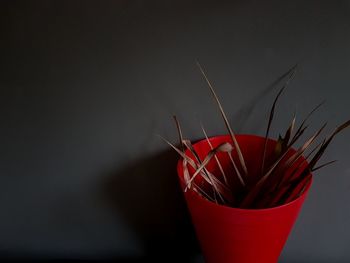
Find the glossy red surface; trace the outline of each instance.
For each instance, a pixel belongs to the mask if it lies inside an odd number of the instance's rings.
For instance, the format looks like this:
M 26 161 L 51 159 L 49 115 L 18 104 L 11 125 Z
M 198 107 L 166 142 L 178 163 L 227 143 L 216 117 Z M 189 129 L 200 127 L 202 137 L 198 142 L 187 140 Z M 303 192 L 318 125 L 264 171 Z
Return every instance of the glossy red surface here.
M 206 262 L 213 263 L 224 263 L 228 262 L 241 263 L 276 263 L 302 206 L 311 184 L 311 181 L 306 190 L 301 196 L 290 202 L 276 207 L 264 209 L 244 209 L 234 208 L 214 203 L 205 199 L 195 192 L 191 190 L 185 192 L 185 197 L 192 219 Z M 245 157 L 248 169 L 259 169 L 264 138 L 250 135 L 237 135 L 236 138 Z M 202 158 L 207 154 L 210 149 L 207 142 L 204 140 L 194 144 L 194 147 Z M 210 139 L 214 146 L 227 141 L 231 141 L 230 136 L 217 136 Z M 178 173 L 182 186 L 184 188 L 182 160 L 180 160 L 177 167 Z M 215 169 L 215 162 L 209 163 L 209 169 Z M 273 146 L 276 142 L 270 139 L 268 142 L 269 146 Z M 223 161 L 224 165 L 229 164 L 224 159 Z

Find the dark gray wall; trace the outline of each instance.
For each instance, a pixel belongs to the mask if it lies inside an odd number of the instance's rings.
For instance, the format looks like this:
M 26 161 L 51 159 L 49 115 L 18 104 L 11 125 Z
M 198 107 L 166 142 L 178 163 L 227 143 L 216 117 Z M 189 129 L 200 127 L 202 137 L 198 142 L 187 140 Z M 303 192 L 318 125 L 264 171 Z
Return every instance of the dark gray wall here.
M 288 123 L 295 109 L 301 119 L 314 105 L 326 98 L 327 103 L 313 118 L 312 129 L 329 119 L 329 129 L 349 117 L 350 53 L 350 1 L 128 1 L 7 1 L 0 3 L 1 22 L 0 67 L 0 258 L 81 258 L 85 259 L 110 258 L 120 259 L 152 257 L 165 253 L 172 258 L 195 260 L 199 251 L 177 182 L 174 167 L 177 157 L 155 134 L 161 134 L 175 142 L 177 135 L 170 116 L 175 113 L 179 116 L 187 137 L 194 140 L 200 138 L 199 120 L 203 121 L 211 135 L 225 133 L 225 129 L 208 90 L 195 65 L 196 58 L 205 66 L 237 132 L 263 135 L 269 105 L 278 88 L 271 83 L 296 63 L 301 64 L 297 76 L 280 101 L 273 129 L 273 136 Z M 325 159 L 339 159 L 338 163 L 317 173 L 311 192 L 281 257 L 281 262 L 350 262 L 350 212 L 349 208 L 350 188 L 350 134 L 348 130 L 336 139 L 330 148 Z

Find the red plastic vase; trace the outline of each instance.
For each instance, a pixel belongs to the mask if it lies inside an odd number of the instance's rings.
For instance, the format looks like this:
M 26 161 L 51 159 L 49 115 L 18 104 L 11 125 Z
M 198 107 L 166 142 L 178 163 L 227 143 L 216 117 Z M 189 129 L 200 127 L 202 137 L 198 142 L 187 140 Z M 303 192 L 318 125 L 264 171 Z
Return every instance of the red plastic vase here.
M 219 205 L 204 198 L 192 190 L 188 190 L 184 194 L 204 257 L 207 263 L 276 263 L 292 228 L 311 185 L 311 180 L 310 182 L 302 195 L 290 202 L 276 207 L 264 209 L 242 209 Z M 248 170 L 257 169 L 261 168 L 262 151 L 265 139 L 261 137 L 250 135 L 235 135 L 245 159 Z M 210 150 L 210 146 L 206 140 L 202 140 L 193 145 L 200 158 L 204 158 Z M 209 138 L 214 147 L 224 142 L 231 142 L 231 137 L 226 135 Z M 177 168 L 182 187 L 185 187 L 183 177 L 183 169 L 182 160 L 179 160 Z M 271 152 L 277 142 L 269 139 L 267 149 Z M 208 166 L 209 171 L 215 169 L 215 162 L 211 161 Z M 224 158 L 220 158 L 223 162 L 223 166 L 230 164 Z M 193 157 L 189 152 L 185 152 L 189 156 Z

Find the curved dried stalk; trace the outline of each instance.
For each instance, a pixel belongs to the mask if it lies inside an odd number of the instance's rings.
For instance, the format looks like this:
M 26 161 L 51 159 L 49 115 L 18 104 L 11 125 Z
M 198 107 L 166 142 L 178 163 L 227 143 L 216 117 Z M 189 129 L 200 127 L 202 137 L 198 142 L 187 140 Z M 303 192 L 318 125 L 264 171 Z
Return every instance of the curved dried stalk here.
M 337 160 L 333 160 L 331 161 L 330 161 L 318 166 L 318 167 L 313 168 L 311 171 L 313 172 L 325 167 L 336 162 L 337 162 Z
M 189 157 L 184 153 L 181 151 L 175 146 L 163 137 L 161 135 L 157 135 L 164 141 L 172 148 L 184 159 L 195 169 L 197 169 L 197 164 Z M 211 181 L 205 176 L 203 176 L 204 179 L 210 184 L 211 184 Z
M 232 157 L 232 152 L 227 152 L 228 155 L 231 163 L 239 180 L 243 187 L 247 186 L 246 185 L 239 170 Z
M 312 109 L 304 119 L 291 140 L 288 145 L 288 147 L 291 147 L 301 136 L 307 128 L 309 126 L 304 126 L 306 122 L 312 115 L 315 112 L 323 105 L 324 105 L 325 101 L 320 102 L 315 108 Z
M 292 193 L 302 184 L 307 185 L 307 180 L 311 180 L 311 178 L 309 179 L 307 178 L 311 176 L 311 173 L 314 169 L 315 164 L 317 163 L 324 153 L 326 149 L 332 140 L 333 140 L 334 136 L 349 126 L 350 126 L 350 120 L 348 120 L 336 128 L 334 132 L 325 140 L 322 143 L 320 148 L 316 153 L 312 159 L 297 178 L 292 178 L 292 180 L 289 185 L 287 190 L 282 198 L 281 197 L 280 204 L 283 200 L 283 202 L 288 202 L 301 195 L 302 191 L 298 193 Z M 332 161 L 318 167 L 318 169 L 335 162 L 333 161 Z
M 288 150 L 282 154 L 282 155 L 272 166 L 269 170 L 254 186 L 244 199 L 241 205 L 242 207 L 246 207 L 251 205 L 257 197 L 262 190 L 263 185 L 265 182 L 269 177 L 275 170 L 282 161 L 288 152 Z M 325 123 L 313 136 L 304 143 L 304 145 L 299 148 L 285 163 L 282 169 L 280 170 L 284 171 L 289 168 L 292 163 L 297 159 L 300 158 L 303 153 L 314 141 L 322 131 L 326 125 Z M 280 175 L 281 177 L 281 172 Z
M 230 189 L 226 186 L 219 180 L 213 175 L 209 172 L 210 180 L 201 170 L 200 173 L 203 179 L 208 183 L 214 187 L 212 183 L 212 181 L 214 182 L 221 195 L 230 203 L 234 203 L 234 198 Z M 164 141 L 172 148 L 184 159 L 188 162 L 188 164 L 192 166 L 197 171 L 199 167 L 192 159 L 182 152 L 176 147 L 174 145 L 164 138 L 162 136 L 158 135 L 163 141 Z M 218 150 L 214 148 L 213 152 L 217 152 Z M 185 188 L 187 192 L 188 187 L 188 183 Z M 223 148 L 219 149 L 220 150 L 224 148 L 222 145 Z M 192 182 L 193 181 L 189 182 L 192 183 Z
M 242 185 L 243 186 L 245 187 L 246 185 L 238 168 L 235 162 L 232 157 L 231 152 L 227 152 L 228 155 L 231 163 L 239 180 Z M 224 172 L 220 163 L 217 157 L 218 156 L 214 156 L 217 161 L 217 163 L 224 177 L 225 182 L 228 183 Z M 202 127 L 203 132 L 205 135 L 207 141 L 211 148 L 212 150 L 213 148 L 205 131 L 203 125 L 201 125 Z
M 173 117 L 177 128 L 179 140 L 179 142 L 182 152 L 184 152 L 183 142 L 183 138 L 182 131 L 181 127 L 176 115 L 173 116 Z
M 211 175 L 204 165 L 203 169 L 203 173 L 204 172 L 207 178 L 209 178 L 214 189 L 214 197 L 216 200 L 216 193 L 218 194 L 222 202 L 225 202 L 220 193 L 216 184 L 215 183 L 215 179 Z M 198 164 L 201 165 L 202 165 L 202 161 L 201 159 L 193 147 L 190 141 L 188 140 L 183 140 L 183 143 L 189 151 L 193 154 L 196 159 Z M 192 183 L 191 178 L 188 183 L 190 189 L 191 181 Z M 185 190 L 186 192 L 186 189 Z
M 244 158 L 241 151 L 238 143 L 235 137 L 235 135 L 230 125 L 222 106 L 211 83 L 205 73 L 201 65 L 197 61 L 197 66 L 198 66 L 203 76 L 206 81 L 215 100 L 220 110 L 220 112 L 222 116 L 226 127 L 229 132 L 235 148 L 237 152 L 240 162 L 240 163 L 245 174 L 246 176 L 248 173 L 248 171 L 245 163 Z
M 184 140 L 179 122 L 175 115 L 174 118 L 178 132 L 180 144 L 180 149 L 179 149 L 160 136 L 168 144 L 183 158 L 183 166 L 185 186 L 184 191 L 191 189 L 197 192 L 207 199 L 218 203 L 216 196 L 220 198 L 222 203 L 227 203 L 234 207 L 236 198 L 243 200 L 238 207 L 263 207 L 272 206 L 288 202 L 298 197 L 304 192 L 312 177 L 311 173 L 335 162 L 336 161 L 330 161 L 316 167 L 316 165 L 335 136 L 350 125 L 350 119 L 337 127 L 329 136 L 319 143 L 302 159 L 303 155 L 311 146 L 323 130 L 326 124 L 319 129 L 308 139 L 292 154 L 287 158 L 291 148 L 305 132 L 308 127 L 306 122 L 314 112 L 324 104 L 323 101 L 311 110 L 294 133 L 296 118 L 295 113 L 284 135 L 279 136 L 275 149 L 275 155 L 273 163 L 265 172 L 267 146 L 270 129 L 273 121 L 276 107 L 278 100 L 290 82 L 295 76 L 297 65 L 291 68 L 284 76 L 288 76 L 287 80 L 276 96 L 271 107 L 264 139 L 261 168 L 261 176 L 248 193 L 241 191 L 240 195 L 247 194 L 244 196 L 234 196 L 228 185 L 228 179 L 218 157 L 216 155 L 217 152 L 226 152 L 229 156 L 234 169 L 243 187 L 245 186 L 244 178 L 239 170 L 243 170 L 245 178 L 248 174 L 248 169 L 246 165 L 244 157 L 218 97 L 212 85 L 200 64 L 196 62 L 219 108 L 220 112 L 233 143 L 233 147 L 229 142 L 223 143 L 216 147 L 213 147 L 202 125 L 201 126 L 207 142 L 211 149 L 205 158 L 202 161 L 189 140 Z M 207 164 L 214 157 L 225 182 L 222 182 L 206 168 Z M 195 179 L 198 174 L 202 177 L 205 182 L 209 184 L 213 191 L 209 193 L 205 191 L 195 183 Z M 232 157 L 231 153 L 233 149 L 237 151 L 240 167 L 238 167 Z M 193 155 L 194 160 L 185 154 L 185 147 Z M 187 165 L 190 165 L 195 171 L 191 177 Z
M 179 140 L 180 148 L 181 146 L 181 151 L 184 153 L 183 139 L 182 130 L 179 122 L 176 115 L 173 116 L 173 117 L 177 128 Z M 187 166 L 187 161 L 184 157 L 183 159 L 183 164 L 182 162 L 183 167 L 185 183 L 187 184 L 189 182 L 190 178 L 189 172 Z
M 271 192 L 275 192 L 278 191 L 279 188 L 283 186 L 284 183 L 288 183 L 291 178 L 294 178 L 295 175 L 307 161 L 314 152 L 320 147 L 323 142 L 320 142 L 312 149 L 308 155 L 306 155 L 302 161 L 295 167 L 287 178 L 284 177 L 285 172 L 281 172 L 281 174 L 280 178 L 273 191 Z M 297 161 L 299 161 L 302 156 L 298 157 L 300 158 L 295 159 L 295 161 L 290 164 L 290 167 L 293 167 Z
M 291 72 L 286 82 L 282 88 L 280 90 L 275 98 L 270 111 L 268 123 L 265 135 L 265 139 L 264 144 L 262 159 L 261 172 L 261 176 L 263 175 L 264 171 L 266 151 L 267 144 L 268 138 L 269 133 L 274 115 L 276 105 L 278 100 L 282 93 L 288 85 L 290 81 L 294 78 L 296 72 L 297 66 L 296 64 L 293 68 L 288 71 Z
M 214 157 L 221 173 L 223 177 L 226 184 L 228 184 L 227 178 L 225 173 L 219 160 L 217 156 L 215 155 Z M 204 135 L 208 144 L 212 151 L 213 149 L 213 147 L 203 126 L 202 122 L 201 124 L 200 124 Z
M 217 152 L 227 152 L 232 151 L 232 147 L 231 144 L 227 143 L 222 143 L 213 149 L 209 151 L 209 152 L 201 164 L 192 176 L 190 180 L 191 183 L 195 178 L 201 171 L 209 162 L 212 158 Z M 188 188 L 187 185 L 186 188 Z
M 312 169 L 322 156 L 328 146 L 335 136 L 336 135 L 343 130 L 349 126 L 350 126 L 350 120 L 348 120 L 336 128 L 333 133 L 329 136 L 321 146 L 319 150 L 315 155 L 314 157 L 310 162 L 310 168 Z
M 213 148 L 207 155 L 203 161 L 201 161 L 199 157 L 193 148 L 190 142 L 189 142 L 185 140 L 184 141 L 185 146 L 189 149 L 191 153 L 195 155 L 198 161 L 199 165 L 196 171 L 192 176 L 189 181 L 187 186 L 186 186 L 184 191 L 186 192 L 189 187 L 194 180 L 197 175 L 198 174 L 203 172 L 210 181 L 212 186 L 213 186 L 214 191 L 214 195 L 216 192 L 219 196 L 222 202 L 225 203 L 225 199 L 231 203 L 233 203 L 234 199 L 228 188 L 228 187 L 221 183 L 221 182 L 218 178 L 208 171 L 205 167 L 216 153 L 219 152 L 225 152 L 230 151 L 232 150 L 232 146 L 228 143 L 223 143 L 218 146 Z

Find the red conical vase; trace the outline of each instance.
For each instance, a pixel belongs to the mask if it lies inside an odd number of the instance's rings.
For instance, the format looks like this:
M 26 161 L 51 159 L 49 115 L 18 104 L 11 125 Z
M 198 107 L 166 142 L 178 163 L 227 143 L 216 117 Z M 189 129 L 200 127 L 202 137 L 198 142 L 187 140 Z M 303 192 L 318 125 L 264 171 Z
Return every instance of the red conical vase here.
M 311 184 L 310 180 L 303 194 L 289 202 L 275 207 L 263 209 L 246 209 L 234 208 L 214 203 L 204 198 L 193 190 L 189 190 L 184 193 L 185 197 L 202 251 L 206 262 L 211 263 L 276 263 L 285 244 L 307 194 Z M 261 161 L 265 138 L 251 135 L 236 135 L 237 141 L 241 149 L 248 170 L 248 174 L 260 174 L 256 172 L 261 170 Z M 192 145 L 202 160 L 211 149 L 206 139 Z M 218 136 L 210 138 L 210 142 L 214 147 L 224 142 L 231 142 L 231 136 Z M 183 165 L 182 160 L 179 160 L 177 169 L 181 185 L 184 190 L 185 184 L 183 178 Z M 227 167 L 230 163 L 223 153 L 218 153 L 218 157 L 224 169 L 231 169 Z M 269 139 L 267 143 L 267 156 L 272 153 L 277 142 Z M 206 168 L 214 173 L 217 167 L 217 163 L 212 159 Z M 246 178 L 247 181 L 254 181 L 254 178 Z M 190 152 L 185 153 L 192 158 L 194 158 Z M 202 176 L 197 176 L 196 180 L 202 180 Z M 193 173 L 193 169 L 190 169 L 190 173 Z M 234 159 L 238 160 L 236 155 Z

